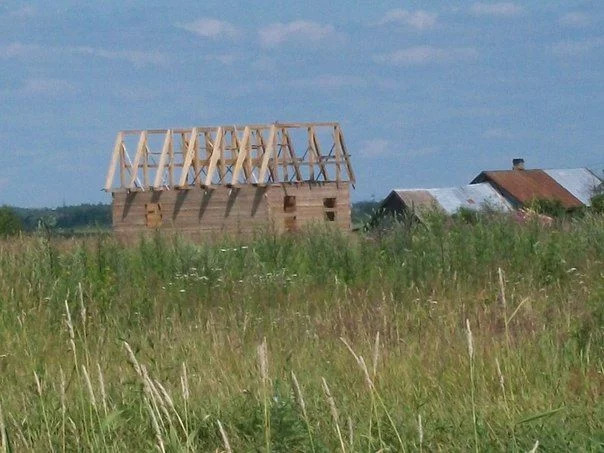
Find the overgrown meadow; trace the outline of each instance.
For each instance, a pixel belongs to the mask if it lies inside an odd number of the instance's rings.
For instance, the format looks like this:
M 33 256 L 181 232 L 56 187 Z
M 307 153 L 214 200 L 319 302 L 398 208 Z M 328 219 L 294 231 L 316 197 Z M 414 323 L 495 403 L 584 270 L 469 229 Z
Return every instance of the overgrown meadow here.
M 441 219 L 372 236 L 313 229 L 291 237 L 262 234 L 250 241 L 226 240 L 195 246 L 174 238 L 151 238 L 126 248 L 107 236 L 75 240 L 29 235 L 0 242 L 0 443 L 5 451 L 272 451 L 286 452 L 369 451 L 601 451 L 604 447 L 604 217 L 588 216 L 546 228 L 535 225 L 518 225 L 505 218 L 482 219 L 473 224 Z

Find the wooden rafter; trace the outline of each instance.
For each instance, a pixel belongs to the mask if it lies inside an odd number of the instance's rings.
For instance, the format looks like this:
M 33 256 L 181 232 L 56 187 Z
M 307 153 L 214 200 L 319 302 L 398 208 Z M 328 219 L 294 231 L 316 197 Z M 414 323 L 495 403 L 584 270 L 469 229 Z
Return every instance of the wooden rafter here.
M 222 126 L 216 127 L 196 127 L 189 129 L 122 131 L 116 137 L 104 187 L 108 191 L 131 190 L 167 190 L 175 188 L 208 187 L 219 185 L 238 186 L 245 184 L 265 185 L 310 182 L 333 182 L 354 183 L 354 175 L 339 123 L 275 123 L 267 125 Z M 153 137 L 161 134 L 163 139 L 162 149 L 152 149 Z M 306 137 L 306 142 L 296 143 L 300 133 L 291 133 L 295 129 L 301 129 Z M 327 153 L 323 153 L 319 141 L 319 132 L 324 142 Z M 117 188 L 113 183 L 119 165 L 120 175 Z M 131 161 L 126 147 L 136 150 Z M 296 154 L 296 147 L 301 154 Z

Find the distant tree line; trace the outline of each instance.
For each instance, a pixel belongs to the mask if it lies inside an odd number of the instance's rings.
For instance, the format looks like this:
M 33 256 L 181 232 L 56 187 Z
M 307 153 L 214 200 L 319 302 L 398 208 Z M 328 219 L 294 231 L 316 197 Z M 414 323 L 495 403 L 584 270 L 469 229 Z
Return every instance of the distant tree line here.
M 111 206 L 106 204 L 80 204 L 82 205 L 65 206 L 54 208 L 24 208 L 4 206 L 0 208 L 0 234 L 6 235 L 19 231 L 31 232 L 41 228 L 58 231 L 72 232 L 92 228 L 109 228 L 111 224 Z M 7 231 L 4 225 L 10 225 Z

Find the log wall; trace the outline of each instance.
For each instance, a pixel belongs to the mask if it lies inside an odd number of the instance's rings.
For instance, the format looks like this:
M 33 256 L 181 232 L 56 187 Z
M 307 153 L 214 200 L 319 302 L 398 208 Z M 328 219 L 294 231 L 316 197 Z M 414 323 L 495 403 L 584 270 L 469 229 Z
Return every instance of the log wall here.
M 196 188 L 180 190 L 114 192 L 112 211 L 114 231 L 117 237 L 128 242 L 138 239 L 141 235 L 161 231 L 180 234 L 193 240 L 201 240 L 226 234 L 249 235 L 271 228 L 280 232 L 297 230 L 313 222 L 330 222 L 345 230 L 350 229 L 350 205 L 348 184 L 324 183 L 284 184 L 262 187 L 250 185 L 234 188 L 218 186 L 206 189 Z M 284 199 L 288 195 L 289 199 L 295 205 L 284 207 Z

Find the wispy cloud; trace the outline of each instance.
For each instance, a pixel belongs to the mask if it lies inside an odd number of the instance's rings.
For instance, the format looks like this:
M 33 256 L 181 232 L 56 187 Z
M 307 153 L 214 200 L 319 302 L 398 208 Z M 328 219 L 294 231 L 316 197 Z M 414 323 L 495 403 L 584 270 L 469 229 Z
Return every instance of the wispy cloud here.
M 524 11 L 522 7 L 512 2 L 505 2 L 489 3 L 477 2 L 470 7 L 470 11 L 473 15 L 480 16 L 490 16 L 509 17 L 519 15 Z
M 510 139 L 514 137 L 514 135 L 510 132 L 502 128 L 490 128 L 486 130 L 485 130 L 483 134 L 482 135 L 483 138 L 492 139 Z
M 345 75 L 322 74 L 312 77 L 295 79 L 291 81 L 291 85 L 297 87 L 311 88 L 328 89 L 337 89 L 349 87 L 354 87 L 365 86 L 366 82 L 364 78 L 355 76 Z
M 35 44 L 27 44 L 19 42 L 14 42 L 6 45 L 0 45 L 0 59 L 22 58 L 47 54 L 49 53 L 56 54 L 70 54 L 96 57 L 111 60 L 121 60 L 126 61 L 138 67 L 158 65 L 164 65 L 168 63 L 168 56 L 162 53 L 154 51 L 126 50 L 112 50 L 87 46 L 76 46 L 46 47 Z
M 202 37 L 212 39 L 218 39 L 225 38 L 234 39 L 240 35 L 240 31 L 232 24 L 228 22 L 213 18 L 201 18 L 192 22 L 180 25 L 179 27 L 190 32 Z
M 560 17 L 559 22 L 561 25 L 569 27 L 584 27 L 590 24 L 591 21 L 589 16 L 587 14 L 580 12 L 570 12 Z
M 367 140 L 362 142 L 360 146 L 360 150 L 362 155 L 366 157 L 380 157 L 390 155 L 393 147 L 391 142 L 388 140 L 379 138 L 375 138 L 377 139 Z
M 30 5 L 27 5 L 11 11 L 9 13 L 10 16 L 21 19 L 28 18 L 35 16 L 37 12 L 36 8 Z
M 401 25 L 407 27 L 419 30 L 423 30 L 433 28 L 436 23 L 437 18 L 437 14 L 425 11 L 424 10 L 410 11 L 402 9 L 392 9 L 385 14 L 375 25 L 381 26 L 391 24 Z
M 154 51 L 124 50 L 110 50 L 99 48 L 84 46 L 68 46 L 60 49 L 75 54 L 84 55 L 102 58 L 110 60 L 121 60 L 126 61 L 138 67 L 152 66 L 156 65 L 160 66 L 168 63 L 168 57 L 164 54 Z
M 73 94 L 77 91 L 74 85 L 65 80 L 49 78 L 33 78 L 25 80 L 21 86 L 13 89 L 5 89 L 0 92 L 0 97 L 22 97 L 35 96 L 56 97 L 60 97 Z
M 375 157 L 396 156 L 403 158 L 417 158 L 429 156 L 437 154 L 440 152 L 440 148 L 435 146 L 428 146 L 416 148 L 405 148 L 405 145 L 396 144 L 389 140 L 381 138 L 375 138 L 377 139 L 367 140 L 362 142 L 360 148 L 361 154 L 366 157 L 375 158 Z
M 342 35 L 337 32 L 332 24 L 322 24 L 310 21 L 299 20 L 287 23 L 274 23 L 261 30 L 259 34 L 261 44 L 268 47 L 278 46 L 286 42 L 318 43 L 336 41 L 341 39 Z
M 468 61 L 476 58 L 478 54 L 475 48 L 469 47 L 447 48 L 441 48 L 429 46 L 417 46 L 398 50 L 387 54 L 376 55 L 373 60 L 380 63 L 403 66 L 408 65 L 420 65 L 441 62 Z
M 585 55 L 594 50 L 604 47 L 604 37 L 600 37 L 596 38 L 591 38 L 582 40 L 570 41 L 562 41 L 553 45 L 551 49 L 554 54 L 561 57 L 573 57 Z
M 30 44 L 26 44 L 18 42 L 14 42 L 9 44 L 4 45 L 0 45 L 0 58 L 6 59 L 13 58 L 19 58 L 28 56 L 39 50 L 39 46 Z

